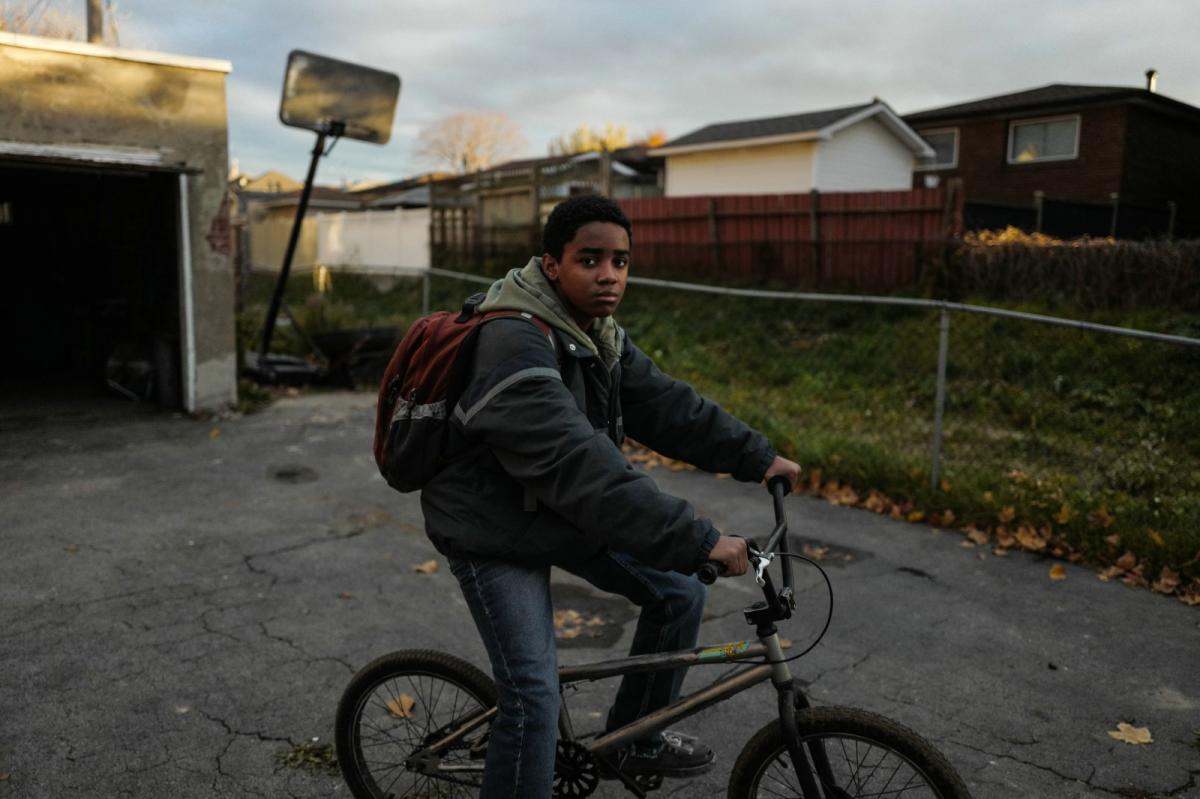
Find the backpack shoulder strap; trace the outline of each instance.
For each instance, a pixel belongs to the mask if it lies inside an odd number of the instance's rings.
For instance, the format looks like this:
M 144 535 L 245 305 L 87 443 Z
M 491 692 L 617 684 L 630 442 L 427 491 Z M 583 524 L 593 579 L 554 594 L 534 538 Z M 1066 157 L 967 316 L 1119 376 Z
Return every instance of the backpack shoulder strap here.
M 551 350 L 555 357 L 556 363 L 559 362 L 559 350 L 556 338 L 552 329 L 545 321 L 531 313 L 513 310 L 497 310 L 485 313 L 480 324 L 499 318 L 522 318 L 532 323 L 541 331 L 548 341 Z

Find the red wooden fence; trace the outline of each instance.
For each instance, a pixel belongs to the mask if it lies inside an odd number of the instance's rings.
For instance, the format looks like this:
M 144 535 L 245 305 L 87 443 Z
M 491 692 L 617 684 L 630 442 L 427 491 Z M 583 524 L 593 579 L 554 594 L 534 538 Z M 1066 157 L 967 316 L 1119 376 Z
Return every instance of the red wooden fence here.
M 736 281 L 765 280 L 803 287 L 851 287 L 861 289 L 889 290 L 917 283 L 924 268 L 941 257 L 944 240 L 962 233 L 962 193 L 939 188 L 895 191 L 627 199 L 620 203 L 633 224 L 635 264 L 639 273 Z

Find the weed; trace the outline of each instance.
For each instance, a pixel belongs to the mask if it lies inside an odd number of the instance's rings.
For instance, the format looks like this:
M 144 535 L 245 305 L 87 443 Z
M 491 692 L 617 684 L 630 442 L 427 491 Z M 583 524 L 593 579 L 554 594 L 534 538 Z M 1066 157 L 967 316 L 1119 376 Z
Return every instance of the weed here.
M 289 748 L 276 752 L 275 759 L 278 766 L 303 770 L 316 774 L 335 775 L 339 773 L 335 750 L 333 744 L 320 744 L 315 741 L 295 744 Z

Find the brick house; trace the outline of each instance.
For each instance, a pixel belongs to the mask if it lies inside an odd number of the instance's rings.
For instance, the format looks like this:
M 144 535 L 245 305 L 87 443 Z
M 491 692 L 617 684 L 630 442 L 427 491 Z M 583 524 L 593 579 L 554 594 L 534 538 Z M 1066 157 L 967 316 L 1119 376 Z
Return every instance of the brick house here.
M 913 185 L 924 186 L 958 177 L 963 183 L 968 227 L 996 227 L 1007 223 L 1063 235 L 1091 234 L 1142 237 L 1153 235 L 1200 235 L 1200 109 L 1144 88 L 1055 84 L 909 114 L 903 117 L 935 149 L 935 157 L 917 165 Z

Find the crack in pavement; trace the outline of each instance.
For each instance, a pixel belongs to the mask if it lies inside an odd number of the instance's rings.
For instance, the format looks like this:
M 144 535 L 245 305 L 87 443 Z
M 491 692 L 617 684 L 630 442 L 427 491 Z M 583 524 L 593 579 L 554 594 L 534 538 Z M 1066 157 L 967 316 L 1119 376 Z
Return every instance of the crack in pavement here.
M 346 669 L 349 674 L 353 675 L 356 671 L 349 663 L 340 658 L 332 656 L 319 656 L 309 652 L 290 639 L 272 633 L 267 629 L 266 622 L 257 623 L 264 637 L 283 643 L 302 655 L 306 662 L 312 663 L 326 661 L 336 662 Z

